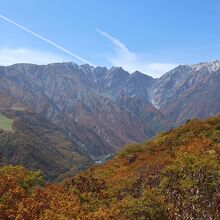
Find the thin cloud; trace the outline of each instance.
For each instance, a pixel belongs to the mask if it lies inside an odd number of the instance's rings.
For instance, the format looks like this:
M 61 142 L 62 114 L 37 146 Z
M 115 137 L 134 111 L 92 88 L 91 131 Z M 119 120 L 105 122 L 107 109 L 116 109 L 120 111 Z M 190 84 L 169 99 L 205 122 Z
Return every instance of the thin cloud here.
M 178 65 L 176 64 L 169 63 L 153 62 L 147 62 L 149 55 L 143 54 L 138 54 L 130 51 L 126 45 L 116 38 L 109 34 L 99 29 L 96 29 L 97 32 L 112 42 L 115 47 L 115 49 L 116 53 L 112 56 L 108 57 L 109 62 L 114 66 L 122 66 L 122 67 L 130 72 L 134 72 L 134 71 L 138 70 L 142 72 L 153 76 L 154 77 L 159 77 L 163 74 L 176 67 Z
M 97 31 L 98 32 L 102 35 L 106 37 L 110 40 L 119 48 L 123 51 L 124 51 L 128 52 L 128 48 L 121 42 L 117 39 L 113 37 L 107 33 L 103 31 L 99 30 L 101 29 L 96 29 Z
M 38 38 L 51 45 L 65 53 L 78 60 L 84 63 L 87 63 L 92 65 L 89 61 L 68 50 L 54 42 L 31 30 L 23 26 L 8 18 L 0 14 L 0 18 L 1 18 L 6 21 L 14 25 L 24 31 Z
M 60 56 L 60 55 L 43 51 L 25 48 L 11 49 L 7 48 L 4 48 L 0 49 L 0 65 L 3 66 L 11 65 L 17 63 L 27 63 L 42 64 L 46 64 L 60 62 L 65 62 L 70 61 L 70 58 L 65 58 Z

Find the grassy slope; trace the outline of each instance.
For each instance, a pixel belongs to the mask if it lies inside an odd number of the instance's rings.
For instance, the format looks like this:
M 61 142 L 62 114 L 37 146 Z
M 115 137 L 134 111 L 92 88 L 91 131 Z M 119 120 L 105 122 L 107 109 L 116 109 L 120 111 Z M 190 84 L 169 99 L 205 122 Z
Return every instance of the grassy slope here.
M 104 165 L 92 167 L 85 172 L 74 178 L 74 187 L 82 191 L 87 190 L 87 186 L 82 184 L 87 180 L 90 184 L 89 178 L 96 179 L 96 182 L 104 182 L 106 187 L 105 192 L 108 199 L 104 198 L 97 207 L 97 210 L 103 209 L 105 213 L 112 213 L 107 215 L 106 219 L 175 219 L 175 215 L 180 215 L 184 220 L 190 217 L 193 219 L 218 219 L 220 212 L 215 209 L 220 206 L 218 202 L 220 186 L 220 116 L 203 121 L 197 120 L 193 120 L 178 128 L 160 134 L 146 143 L 127 146 L 114 159 L 109 161 Z M 95 211 L 92 215 L 96 215 L 100 211 Z M 102 208 L 107 205 L 111 208 Z M 118 210 L 119 214 L 113 214 L 117 212 Z
M 183 126 L 169 131 L 161 133 L 149 141 L 142 144 L 132 144 L 127 146 L 116 155 L 114 159 L 109 161 L 103 165 L 90 168 L 83 174 L 86 176 L 93 175 L 94 177 L 105 181 L 115 194 L 121 193 L 123 189 L 131 187 L 138 182 L 140 178 L 147 178 L 158 174 L 175 158 L 176 154 L 183 148 L 189 147 L 192 151 L 200 147 L 206 149 L 207 146 L 213 149 L 220 155 L 220 116 L 203 121 L 197 120 L 192 120 Z
M 7 131 L 9 131 L 13 132 L 12 123 L 13 125 L 13 120 L 5 116 L 1 113 L 0 114 L 0 129 Z

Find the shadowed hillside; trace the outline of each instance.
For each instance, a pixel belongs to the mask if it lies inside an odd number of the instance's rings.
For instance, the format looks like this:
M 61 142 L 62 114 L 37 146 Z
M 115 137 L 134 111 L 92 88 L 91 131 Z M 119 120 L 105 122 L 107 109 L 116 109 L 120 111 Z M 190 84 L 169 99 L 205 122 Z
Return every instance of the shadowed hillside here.
M 9 164 L 16 165 L 22 165 L 29 169 L 41 169 L 48 180 L 56 180 L 75 174 L 92 163 L 91 159 L 87 156 L 75 145 L 68 139 L 63 131 L 52 124 L 42 117 L 33 113 L 13 111 L 5 111 L 0 114 L 0 136 L 0 165 L 5 165 Z

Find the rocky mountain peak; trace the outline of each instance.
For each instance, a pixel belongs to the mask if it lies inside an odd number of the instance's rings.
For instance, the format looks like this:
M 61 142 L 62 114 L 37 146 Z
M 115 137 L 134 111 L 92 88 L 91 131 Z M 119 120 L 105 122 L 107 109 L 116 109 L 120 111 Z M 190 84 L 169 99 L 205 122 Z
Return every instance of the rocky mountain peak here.
M 107 76 L 112 78 L 115 77 L 123 79 L 126 79 L 130 77 L 130 73 L 126 71 L 121 67 L 114 67 L 110 68 L 107 72 Z
M 217 61 L 209 62 L 204 62 L 197 64 L 190 65 L 191 68 L 196 71 L 199 71 L 203 69 L 208 71 L 209 73 L 212 72 L 218 71 L 220 68 L 220 60 L 215 60 Z
M 148 81 L 152 82 L 155 81 L 153 77 L 147 75 L 138 71 L 136 71 L 131 74 L 131 78 L 136 80 L 140 80 L 140 81 L 144 80 L 145 82 Z

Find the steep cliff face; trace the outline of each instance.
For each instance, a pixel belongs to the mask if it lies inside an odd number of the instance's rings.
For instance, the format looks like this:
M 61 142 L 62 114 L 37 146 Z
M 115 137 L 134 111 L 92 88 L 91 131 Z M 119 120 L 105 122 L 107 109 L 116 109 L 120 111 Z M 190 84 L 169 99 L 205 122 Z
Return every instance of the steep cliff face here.
M 166 130 L 172 127 L 172 125 L 168 118 L 167 118 L 152 104 L 151 99 L 153 85 L 155 84 L 156 80 L 142 73 L 135 71 L 130 77 L 120 88 L 117 92 L 117 97 L 116 102 L 139 120 L 145 127 L 145 129 L 151 129 L 152 133 L 151 132 L 152 136 L 158 132 L 164 130 Z

